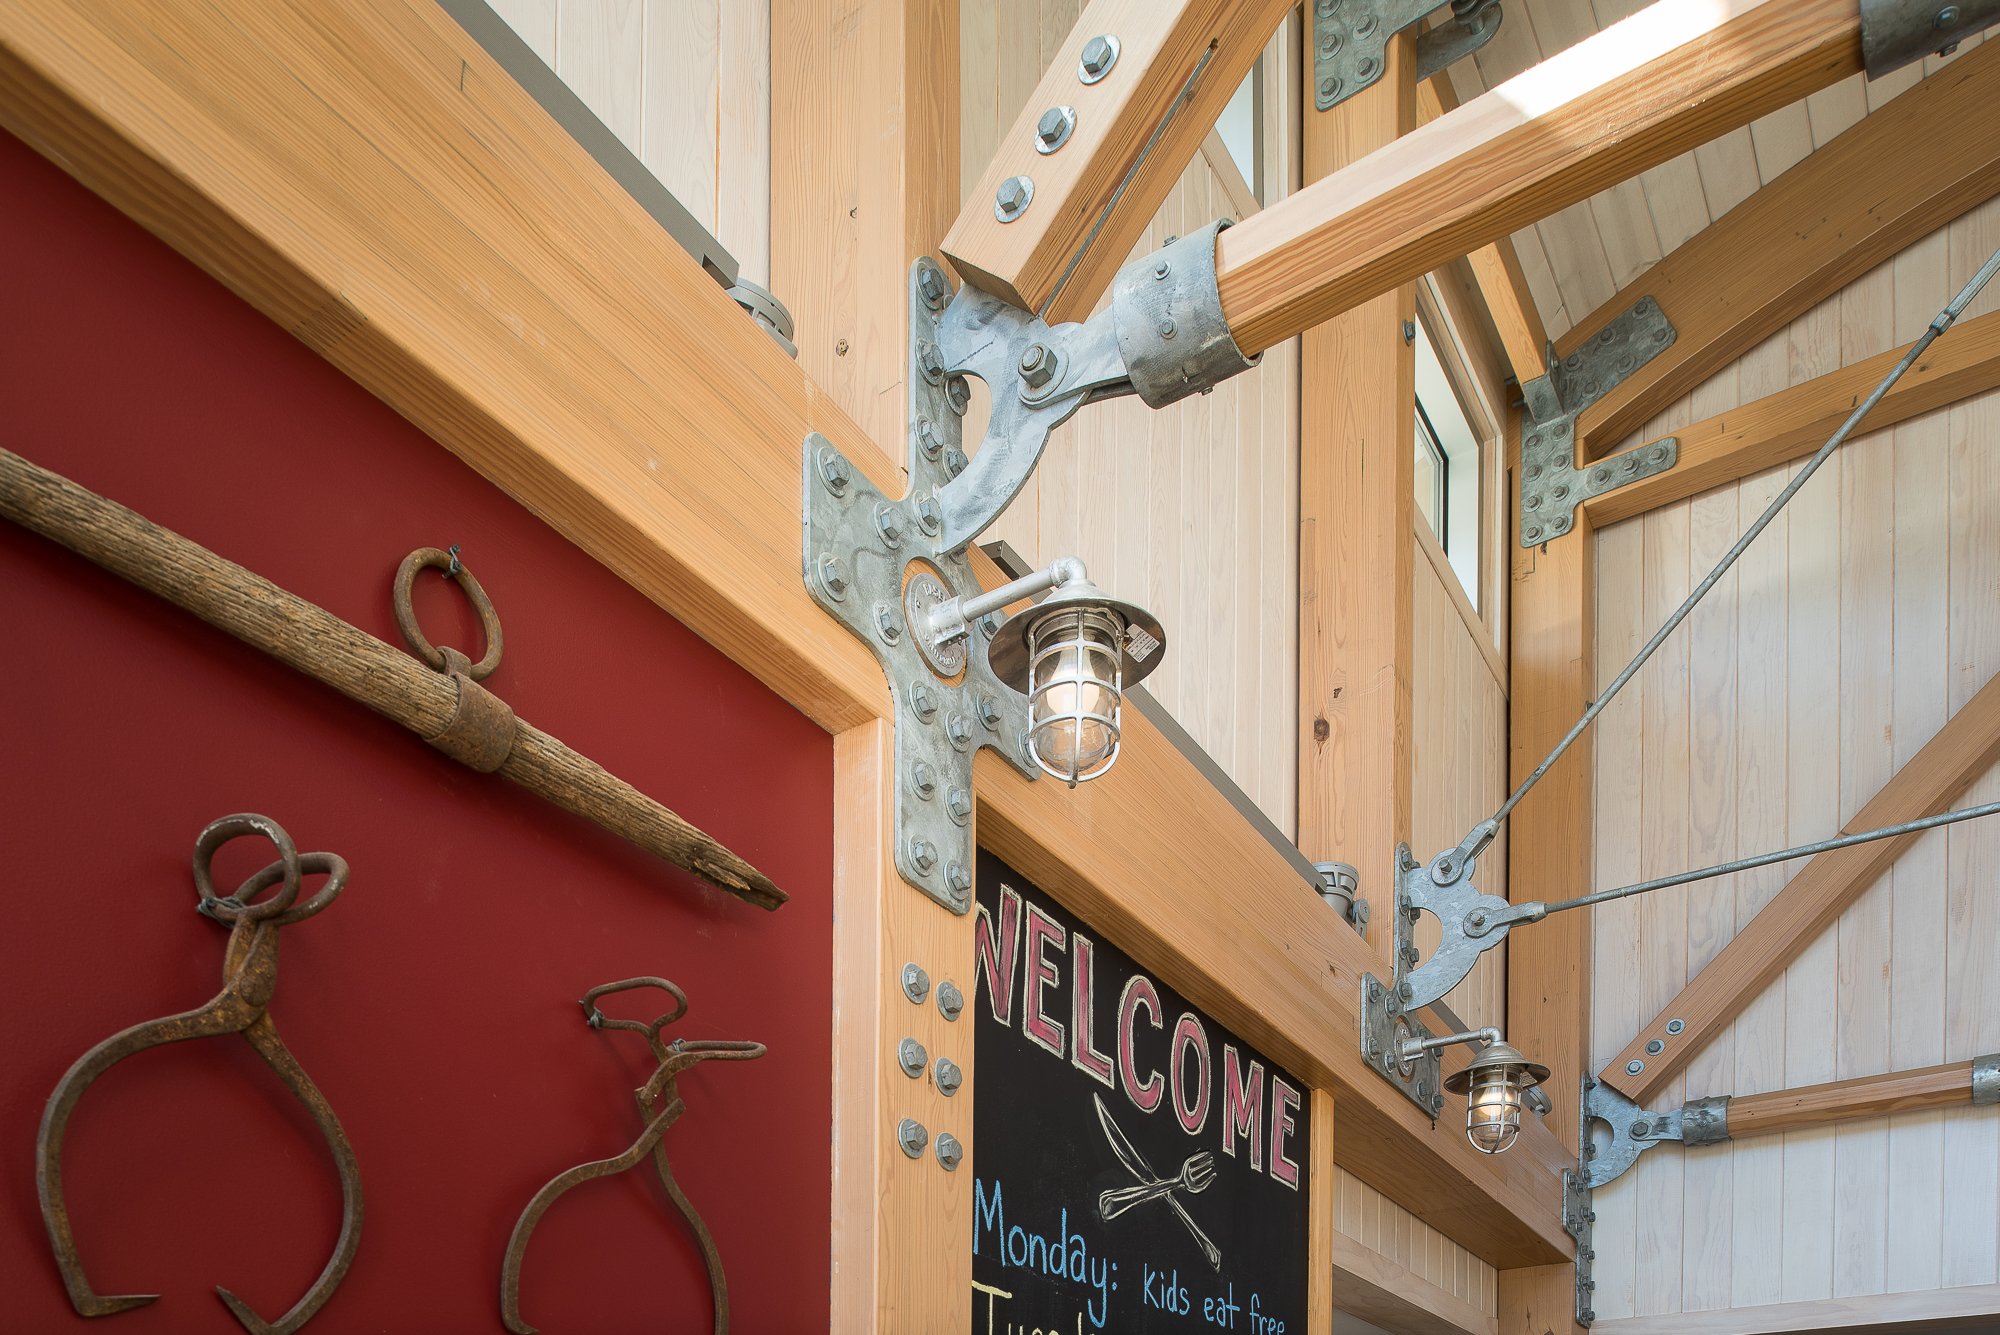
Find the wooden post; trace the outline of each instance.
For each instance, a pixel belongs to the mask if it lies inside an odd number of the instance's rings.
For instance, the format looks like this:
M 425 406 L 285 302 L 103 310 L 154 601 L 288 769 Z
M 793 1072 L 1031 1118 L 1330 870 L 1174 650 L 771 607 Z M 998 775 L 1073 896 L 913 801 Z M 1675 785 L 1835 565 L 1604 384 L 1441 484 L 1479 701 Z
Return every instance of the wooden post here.
M 1408 283 L 1306 332 L 1302 340 L 1300 501 L 1299 846 L 1311 859 L 1347 861 L 1358 869 L 1364 891 L 1386 904 L 1393 851 L 1410 834 L 1414 523 L 1414 352 L 1404 330 L 1415 318 L 1415 286 Z M 1390 43 L 1383 79 L 1328 113 L 1308 112 L 1302 136 L 1304 175 L 1307 185 L 1396 140 L 1416 124 L 1414 41 L 1406 35 Z M 1369 931 L 1379 943 L 1393 939 L 1387 912 L 1376 914 Z
M 917 964 L 935 985 L 949 979 L 971 994 L 972 917 L 953 915 L 903 882 L 894 868 L 896 781 L 892 723 L 878 718 L 836 736 L 834 1215 L 832 1324 L 840 1332 L 969 1329 L 971 1317 L 973 1027 L 969 1016 L 947 1022 L 930 997 L 913 1004 L 900 985 L 904 966 Z M 955 0 L 773 0 L 772 288 L 795 314 L 801 368 L 899 462 L 906 431 L 904 381 L 908 367 L 907 274 L 911 261 L 936 247 L 956 210 L 958 173 L 958 14 Z M 910 1080 L 896 1064 L 897 1045 L 907 1036 L 960 1065 L 965 1083 L 948 1098 L 928 1079 Z M 915 1157 L 904 1152 L 897 1130 L 905 1118 L 924 1128 L 928 1141 Z M 943 1133 L 960 1141 L 968 1160 L 948 1171 L 934 1152 Z

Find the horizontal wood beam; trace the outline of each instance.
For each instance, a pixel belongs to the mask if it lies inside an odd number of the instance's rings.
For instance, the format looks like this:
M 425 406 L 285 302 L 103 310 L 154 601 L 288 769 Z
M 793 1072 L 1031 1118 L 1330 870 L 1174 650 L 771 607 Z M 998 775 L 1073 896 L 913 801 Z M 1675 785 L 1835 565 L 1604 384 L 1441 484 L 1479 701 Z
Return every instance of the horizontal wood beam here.
M 1521 385 L 1546 374 L 1547 335 L 1543 320 L 1530 291 L 1511 236 L 1503 236 L 1468 253 L 1465 257 L 1512 374 Z M 1455 109 L 1461 104 L 1446 72 L 1441 72 L 1417 85 L 1419 123 L 1426 124 Z
M 801 580 L 799 483 L 804 434 L 817 429 L 893 490 L 900 470 L 441 9 L 383 0 L 328 6 L 308 0 L 158 0 L 140 8 L 70 0 L 22 0 L 0 7 L 0 122 L 274 319 L 830 731 L 842 733 L 890 714 L 887 684 L 864 646 L 810 602 Z M 1537 1127 L 1507 1156 L 1479 1156 L 1454 1125 L 1433 1125 L 1360 1060 L 1355 1018 L 1359 971 L 1380 963 L 1324 906 L 1291 866 L 1167 740 L 1134 716 L 1116 773 L 1075 793 L 981 763 L 980 818 L 988 842 L 1215 1016 L 1342 1100 L 1342 1136 L 1357 1174 L 1492 1264 L 1555 1261 L 1573 1251 L 1559 1224 L 1560 1156 Z
M 1900 347 L 1677 430 L 1678 460 L 1674 467 L 1584 502 L 1593 525 L 1599 528 L 1815 453 L 1906 353 Z M 1943 334 L 1868 416 L 1861 430 L 1864 435 L 2000 388 L 2000 312 L 1959 323 Z
M 1805 1087 L 1733 1097 L 1728 1104 L 1728 1127 L 1732 1141 L 1815 1126 L 1970 1103 L 1973 1061 L 1969 1060 L 1904 1072 L 1875 1075 Z
M 1496 1316 L 1444 1289 L 1344 1233 L 1334 1233 L 1331 1264 L 1337 1310 L 1367 1322 L 1394 1335 L 1499 1335 L 1499 1324 Z
M 1860 70 L 1859 0 L 1713 0 L 1703 4 L 1653 4 L 1231 229 L 1217 241 L 1222 304 L 1239 347 L 1252 354 L 1694 147 Z
M 1654 265 L 1558 340 L 1558 353 L 1568 355 L 1643 296 L 1655 297 L 1676 329 L 1677 339 L 1581 414 L 1576 429 L 1585 458 L 1599 458 L 1676 400 L 1824 299 L 2000 190 L 2000 136 L 1989 133 L 1992 109 L 2000 99 L 2000 44 L 1981 44 L 1832 140 Z
M 1611 1061 L 1598 1078 L 1643 1106 L 1712 1040 L 1859 896 L 1919 834 L 1825 852 L 1811 859 Z M 1857 832 L 1942 812 L 2000 759 L 2000 676 L 1994 677 L 1957 712 L 1842 829 Z M 1668 1022 L 1683 1021 L 1681 1032 L 1668 1033 Z M 1653 1042 L 1662 1045 L 1657 1054 L 1646 1051 Z
M 1086 317 L 1150 221 L 1295 0 L 1091 0 L 972 191 L 942 247 L 963 277 L 1029 310 L 1047 310 L 1051 322 Z M 1121 45 L 1116 62 L 1096 83 L 1082 83 L 1078 65 L 1092 39 L 1109 35 Z M 1037 126 L 1046 111 L 1067 105 L 1075 110 L 1075 129 L 1055 152 L 1040 152 Z M 1019 217 L 1004 223 L 995 214 L 996 195 L 1004 183 L 1018 175 L 1033 182 L 1032 197 Z

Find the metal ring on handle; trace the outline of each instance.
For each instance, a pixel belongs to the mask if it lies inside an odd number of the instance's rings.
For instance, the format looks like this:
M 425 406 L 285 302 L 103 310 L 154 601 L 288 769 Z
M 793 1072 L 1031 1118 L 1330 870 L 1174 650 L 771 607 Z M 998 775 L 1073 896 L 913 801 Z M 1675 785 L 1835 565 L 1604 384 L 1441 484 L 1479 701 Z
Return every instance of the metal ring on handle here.
M 485 654 L 470 666 L 466 674 L 474 681 L 482 681 L 498 667 L 503 651 L 503 632 L 495 608 L 472 573 L 451 553 L 432 546 L 413 550 L 400 564 L 394 580 L 393 610 L 400 633 L 409 649 L 435 671 L 448 671 L 445 654 L 425 636 L 414 612 L 411 594 L 416 573 L 425 568 L 437 568 L 457 583 L 479 616 L 485 643 Z

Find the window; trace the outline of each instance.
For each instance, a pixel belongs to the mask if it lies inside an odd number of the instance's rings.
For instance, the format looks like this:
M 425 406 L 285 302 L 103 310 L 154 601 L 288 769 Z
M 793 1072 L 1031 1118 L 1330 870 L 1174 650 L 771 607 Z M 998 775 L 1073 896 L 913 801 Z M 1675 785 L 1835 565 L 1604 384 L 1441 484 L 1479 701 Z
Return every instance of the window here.
M 1447 371 L 1426 320 L 1416 322 L 1416 503 L 1474 608 L 1481 611 L 1480 439 Z

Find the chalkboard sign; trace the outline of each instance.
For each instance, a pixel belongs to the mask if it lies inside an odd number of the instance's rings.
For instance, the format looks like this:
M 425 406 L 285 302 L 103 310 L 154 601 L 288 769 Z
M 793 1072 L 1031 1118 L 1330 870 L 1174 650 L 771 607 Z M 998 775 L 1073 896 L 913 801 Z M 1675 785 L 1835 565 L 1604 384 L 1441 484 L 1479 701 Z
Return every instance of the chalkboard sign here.
M 1307 1293 L 1309 1124 L 1303 1083 L 1202 1013 L 990 854 L 980 852 L 977 882 L 974 1143 L 973 1331 L 1124 1332 L 1239 1331 L 1262 1335 L 1304 1332 Z

